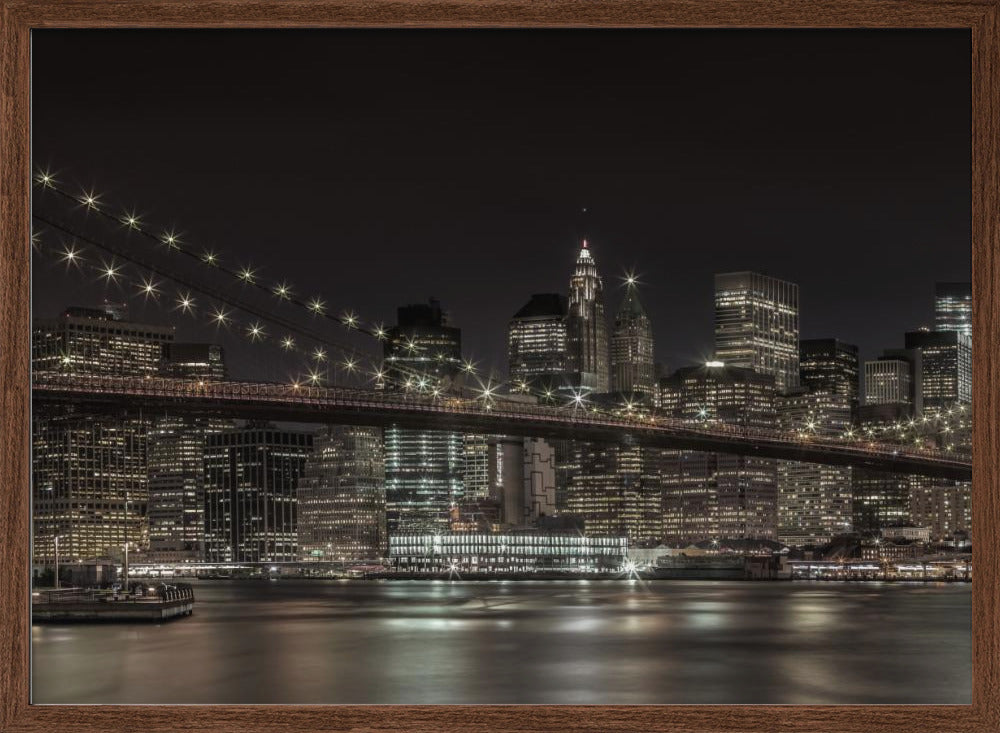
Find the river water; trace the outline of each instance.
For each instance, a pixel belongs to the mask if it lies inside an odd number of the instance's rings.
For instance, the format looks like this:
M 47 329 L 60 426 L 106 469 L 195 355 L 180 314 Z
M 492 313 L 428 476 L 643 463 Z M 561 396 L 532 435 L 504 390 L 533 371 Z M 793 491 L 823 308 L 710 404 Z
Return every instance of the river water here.
M 970 585 L 964 584 L 678 581 L 447 582 L 279 581 L 197 581 L 195 615 L 160 625 L 35 625 L 32 630 L 33 703 L 441 703 L 563 703 L 567 704 L 746 703 L 971 703 Z

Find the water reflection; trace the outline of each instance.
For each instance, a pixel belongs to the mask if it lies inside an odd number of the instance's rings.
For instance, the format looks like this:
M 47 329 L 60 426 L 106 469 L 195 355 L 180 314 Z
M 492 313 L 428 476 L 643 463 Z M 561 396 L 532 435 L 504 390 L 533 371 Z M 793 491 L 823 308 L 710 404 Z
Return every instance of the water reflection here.
M 284 581 L 273 583 L 202 582 L 196 586 L 197 606 L 193 617 L 161 626 L 37 626 L 33 628 L 33 702 L 40 703 L 899 703 L 969 703 L 971 692 L 970 586 L 693 582 L 355 583 Z

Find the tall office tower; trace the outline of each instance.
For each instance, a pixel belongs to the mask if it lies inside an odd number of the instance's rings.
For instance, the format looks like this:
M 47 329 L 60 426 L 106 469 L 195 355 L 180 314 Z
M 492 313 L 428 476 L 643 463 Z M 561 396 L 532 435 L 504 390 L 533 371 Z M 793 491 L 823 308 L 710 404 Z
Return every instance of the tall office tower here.
M 799 296 L 798 285 L 753 272 L 718 273 L 715 277 L 715 358 L 729 366 L 748 367 L 759 373 L 773 375 L 778 393 L 785 392 L 799 385 Z
M 852 521 L 854 532 L 873 533 L 884 527 L 909 522 L 909 499 L 912 477 L 907 475 L 861 468 L 854 468 L 852 472 Z M 895 431 L 885 431 L 885 428 L 911 419 L 914 415 L 914 404 L 905 402 L 887 402 L 863 405 L 859 410 L 858 430 L 863 436 L 874 430 L 881 442 L 892 442 L 897 439 Z
M 829 542 L 832 537 L 852 530 L 852 468 L 845 466 L 834 466 L 796 461 L 779 460 L 777 468 L 778 482 L 778 540 L 791 546 L 818 545 Z M 779 428 L 806 437 L 840 437 L 852 427 L 852 401 L 847 394 L 819 391 L 812 392 L 802 388 L 777 398 Z
M 914 477 L 924 479 L 916 486 L 911 487 L 910 502 L 910 521 L 918 526 L 931 528 L 931 540 L 941 542 L 962 532 L 968 540 L 972 540 L 971 482 L 966 481 L 960 482 L 929 479 L 922 477 Z
M 389 427 L 384 432 L 386 499 L 388 533 L 447 531 L 451 506 L 463 498 L 464 445 L 462 433 L 418 430 Z M 435 384 L 444 383 L 454 378 L 461 370 L 461 331 L 448 325 L 447 319 L 438 302 L 432 299 L 429 303 L 399 307 L 397 313 L 397 325 L 390 330 L 384 344 L 385 368 L 389 376 L 388 389 L 398 389 L 409 380 L 426 379 Z
M 954 331 L 972 338 L 972 295 L 970 282 L 940 282 L 935 284 L 935 331 Z
M 148 465 L 149 497 L 148 510 L 149 532 L 149 558 L 156 561 L 179 562 L 201 560 L 204 556 L 204 448 L 206 435 L 232 427 L 232 421 L 219 418 L 165 415 L 154 418 L 148 437 Z M 168 343 L 164 350 L 164 356 L 159 372 L 161 376 L 188 380 L 221 381 L 227 377 L 222 347 L 214 344 L 184 343 Z
M 610 370 L 607 325 L 605 315 L 602 281 L 586 240 L 584 240 L 570 282 L 567 333 L 568 368 L 570 372 L 577 373 L 580 387 L 604 394 L 610 390 Z
M 353 426 L 329 426 L 314 437 L 312 454 L 307 458 L 302 476 L 298 484 L 297 528 L 299 557 L 304 561 L 317 560 L 334 560 L 344 562 L 381 559 L 387 552 L 386 514 L 382 433 L 378 428 Z
M 626 295 L 617 313 L 611 339 L 611 349 L 612 391 L 626 393 L 639 393 L 645 396 L 651 404 L 655 401 L 657 391 L 654 372 L 654 343 L 650 321 L 638 297 L 637 286 L 630 281 L 627 285 Z
M 511 382 L 517 387 L 523 384 L 530 384 L 565 373 L 567 369 L 567 297 L 557 294 L 535 294 L 513 317 L 508 325 L 508 371 Z
M 298 560 L 297 539 L 297 486 L 312 448 L 312 433 L 281 429 L 265 423 L 251 424 L 244 427 L 207 435 L 205 446 L 205 553 L 208 562 L 273 562 Z
M 131 549 L 144 548 L 149 540 L 146 513 L 148 497 L 147 464 L 147 435 L 151 421 L 142 409 L 122 409 L 116 413 L 89 414 L 73 405 L 36 407 L 32 416 L 34 559 L 41 564 L 55 560 L 55 538 L 59 536 L 59 559 L 66 562 L 122 553 L 127 542 Z M 71 376 L 95 375 L 137 377 L 156 374 L 164 345 L 173 340 L 173 328 L 123 321 L 121 309 L 107 307 L 103 309 L 69 308 L 59 318 L 34 320 L 32 338 L 32 366 L 36 374 L 55 373 Z
M 567 493 L 567 513 L 583 520 L 585 536 L 628 536 L 631 545 L 659 541 L 663 532 L 662 511 L 662 491 L 659 458 L 664 451 L 632 445 L 600 444 L 581 444 L 580 470 L 570 477 Z
M 483 434 L 464 434 L 463 439 L 463 466 L 462 470 L 463 488 L 463 500 L 468 501 L 476 501 L 488 498 L 491 492 L 490 449 L 491 442 L 495 442 L 497 436 L 490 436 Z
M 923 409 L 952 407 L 958 404 L 970 404 L 972 400 L 971 338 L 957 331 L 917 331 L 905 333 L 905 348 L 920 353 L 920 389 Z
M 663 535 L 666 542 L 685 543 L 711 539 L 775 539 L 777 535 L 777 485 L 776 462 L 771 459 L 715 453 L 684 451 L 665 451 L 663 471 Z M 682 368 L 660 382 L 661 410 L 672 416 L 698 423 L 722 423 L 750 427 L 773 427 L 776 418 L 774 377 L 748 368 L 725 366 L 716 361 L 703 366 Z
M 904 404 L 916 407 L 915 383 L 913 377 L 913 364 L 908 360 L 896 357 L 883 356 L 875 360 L 866 361 L 864 365 L 864 387 L 865 405 L 881 405 Z
M 800 384 L 811 392 L 834 395 L 843 395 L 847 398 L 853 412 L 859 407 L 859 354 L 857 346 L 843 342 L 838 339 L 810 339 L 799 341 L 799 360 Z

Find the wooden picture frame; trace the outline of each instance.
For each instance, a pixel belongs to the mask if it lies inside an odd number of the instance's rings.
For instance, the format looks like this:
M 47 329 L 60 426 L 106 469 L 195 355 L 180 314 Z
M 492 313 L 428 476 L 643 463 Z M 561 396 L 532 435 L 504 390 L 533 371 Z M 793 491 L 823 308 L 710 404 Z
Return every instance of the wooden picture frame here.
M 1000 582 L 1000 375 L 992 369 L 1000 351 L 1000 0 L 884 0 L 619 0 L 415 0 L 411 2 L 366 2 L 362 0 L 107 0 L 0 0 L 0 323 L 0 497 L 0 650 L 0 731 L 215 730 L 472 730 L 871 731 L 1000 731 Z M 29 602 L 30 354 L 30 33 L 37 28 L 209 27 L 213 28 L 336 27 L 570 27 L 965 28 L 971 31 L 972 97 L 972 220 L 975 364 L 974 410 L 980 416 L 974 430 L 974 532 L 977 541 L 976 580 L 973 589 L 973 698 L 970 706 L 151 706 L 33 706 L 29 704 L 30 620 Z

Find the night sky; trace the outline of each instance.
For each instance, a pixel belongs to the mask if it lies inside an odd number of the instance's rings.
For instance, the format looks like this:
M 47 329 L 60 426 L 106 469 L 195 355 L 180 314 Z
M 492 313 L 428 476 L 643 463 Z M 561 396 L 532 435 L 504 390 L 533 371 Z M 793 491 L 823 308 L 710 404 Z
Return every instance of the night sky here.
M 934 281 L 970 278 L 970 39 L 962 31 L 53 31 L 33 33 L 33 151 L 36 164 L 52 167 L 64 184 L 94 186 L 107 201 L 137 208 L 153 226 L 178 228 L 189 242 L 215 247 L 231 264 L 253 261 L 265 278 L 288 279 L 303 296 L 322 294 L 334 309 L 351 308 L 366 319 L 394 322 L 396 306 L 436 296 L 462 331 L 466 354 L 505 371 L 506 321 L 535 292 L 566 292 L 581 237 L 588 238 L 604 281 L 610 321 L 622 295 L 621 277 L 626 268 L 641 273 L 641 297 L 653 321 L 657 358 L 671 370 L 712 354 L 713 272 L 754 269 L 800 284 L 802 338 L 835 337 L 859 344 L 865 358 L 903 344 L 903 331 L 932 323 Z M 93 304 L 104 296 L 103 286 L 39 259 L 34 272 L 35 314 L 52 315 L 68 304 Z M 267 358 L 234 337 L 223 337 L 235 376 L 270 377 Z M 179 320 L 179 339 L 210 340 L 215 332 Z M 132 315 L 156 322 L 172 318 L 168 310 L 138 303 Z

